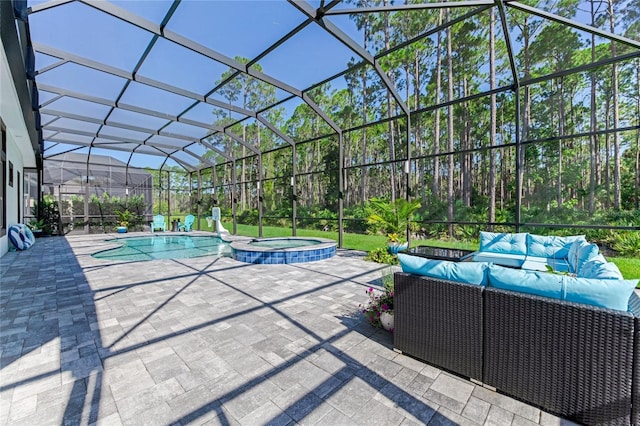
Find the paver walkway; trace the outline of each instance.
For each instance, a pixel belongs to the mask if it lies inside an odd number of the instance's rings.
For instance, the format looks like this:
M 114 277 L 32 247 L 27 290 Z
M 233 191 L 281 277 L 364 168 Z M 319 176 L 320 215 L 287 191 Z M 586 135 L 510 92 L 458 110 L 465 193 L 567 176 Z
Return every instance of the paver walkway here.
M 363 261 L 361 253 L 341 250 L 332 260 L 288 265 L 249 265 L 226 258 L 204 258 L 142 262 L 115 262 L 93 259 L 90 254 L 108 246 L 103 235 L 42 238 L 29 251 L 8 253 L 0 259 L 1 274 L 0 297 L 0 425 L 135 425 L 196 424 L 229 425 L 333 425 L 490 424 L 494 425 L 571 424 L 544 412 L 393 351 L 391 334 L 371 328 L 358 312 L 358 305 L 366 301 L 365 289 L 379 282 L 381 265 Z

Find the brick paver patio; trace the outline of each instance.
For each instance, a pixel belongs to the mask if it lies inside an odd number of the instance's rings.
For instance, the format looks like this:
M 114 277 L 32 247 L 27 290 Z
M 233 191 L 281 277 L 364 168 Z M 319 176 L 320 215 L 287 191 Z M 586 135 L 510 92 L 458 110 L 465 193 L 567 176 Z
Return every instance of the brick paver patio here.
M 209 257 L 143 262 L 115 262 L 93 259 L 90 254 L 108 246 L 103 235 L 40 238 L 29 251 L 9 253 L 1 258 L 0 313 L 1 364 L 0 379 L 0 424 L 5 425 L 145 425 L 191 424 L 234 425 L 341 425 L 482 424 L 493 425 L 572 424 L 549 414 L 393 351 L 392 334 L 371 328 L 357 310 L 366 300 L 365 288 L 380 281 L 381 265 L 363 261 L 361 253 L 342 250 L 332 260 L 290 265 L 249 265 L 226 258 Z

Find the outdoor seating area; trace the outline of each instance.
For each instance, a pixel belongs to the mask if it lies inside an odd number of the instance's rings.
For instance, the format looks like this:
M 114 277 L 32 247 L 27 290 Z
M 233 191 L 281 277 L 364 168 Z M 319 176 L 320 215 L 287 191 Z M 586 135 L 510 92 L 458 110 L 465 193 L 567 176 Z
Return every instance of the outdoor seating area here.
M 202 258 L 152 261 L 153 267 L 140 268 L 140 262 L 104 261 L 89 256 L 109 244 L 102 235 L 41 238 L 29 251 L 8 253 L 0 259 L 3 337 L 0 423 L 13 425 L 56 424 L 153 424 L 365 424 L 517 424 L 570 425 L 571 422 L 393 350 L 393 334 L 371 327 L 360 314 L 357 306 L 366 300 L 366 288 L 379 285 L 382 265 L 362 260 L 364 253 L 340 249 L 332 259 L 304 264 L 282 265 L 247 264 L 228 258 Z
M 431 364 L 459 374 L 561 416 L 584 424 L 631 425 L 640 423 L 640 381 L 635 373 L 640 366 L 640 352 L 637 341 L 640 331 L 640 299 L 635 291 L 639 280 L 623 280 L 619 271 L 598 252 L 598 247 L 585 241 L 584 236 L 546 237 L 536 235 L 481 232 L 480 249 L 463 257 L 461 262 L 431 259 L 409 254 L 398 254 L 403 272 L 396 272 L 394 279 L 394 348 Z M 556 269 L 549 267 L 543 272 L 542 265 L 563 265 Z

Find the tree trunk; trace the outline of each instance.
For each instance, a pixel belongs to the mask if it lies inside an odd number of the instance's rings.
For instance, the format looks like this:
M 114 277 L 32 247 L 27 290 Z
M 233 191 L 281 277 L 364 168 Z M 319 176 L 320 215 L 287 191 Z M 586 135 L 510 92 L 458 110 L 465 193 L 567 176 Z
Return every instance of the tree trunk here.
M 522 114 L 522 124 L 520 140 L 521 143 L 526 141 L 529 137 L 529 133 L 531 110 L 531 98 L 530 87 L 528 84 L 524 89 L 524 96 Z M 522 34 L 524 45 L 524 80 L 530 78 L 531 72 L 531 60 L 530 43 L 531 37 L 528 19 L 525 19 L 522 29 Z M 521 144 L 519 151 L 516 147 L 516 162 L 520 165 L 517 170 L 520 182 L 524 182 L 525 154 L 525 147 Z M 523 200 L 522 188 L 520 188 L 520 192 L 516 193 L 515 196 L 518 200 Z
M 322 188 L 321 187 L 321 183 L 319 178 L 314 178 L 313 180 L 315 192 L 315 200 L 316 200 L 315 204 L 317 205 L 322 202 L 324 205 L 325 200 L 321 199 L 323 198 L 321 192 Z M 318 163 L 322 161 L 322 155 L 320 147 L 320 142 L 316 141 L 315 145 L 316 149 L 316 155 L 315 153 L 316 162 Z M 317 119 L 316 124 L 316 133 L 314 134 L 319 134 L 319 124 Z
M 241 177 L 240 179 L 242 183 L 241 186 L 240 201 L 241 211 L 245 210 L 247 202 L 246 185 L 247 187 L 246 170 L 246 148 L 243 144 L 242 147 Z M 243 91 L 243 108 L 247 109 L 248 97 L 248 93 L 246 87 Z M 242 130 L 242 138 L 246 143 L 247 137 L 247 127 L 243 121 Z
M 500 178 L 500 209 L 504 211 L 505 205 L 506 195 L 506 191 L 504 183 L 504 174 L 505 164 L 507 160 L 504 158 L 508 155 L 505 155 L 505 150 L 502 149 L 498 151 L 499 157 L 498 163 L 500 168 L 501 177 Z M 501 136 L 501 140 L 506 140 L 505 131 L 504 115 L 504 111 L 501 111 L 501 124 L 500 128 Z
M 606 197 L 605 202 L 605 208 L 608 209 L 611 207 L 611 193 L 610 170 L 610 154 L 611 150 L 610 135 L 608 131 L 605 134 L 605 155 L 603 167 L 604 181 Z M 605 112 L 606 122 L 605 129 L 608 130 L 610 129 L 610 125 L 609 114 L 611 106 L 609 98 L 605 102 Z
M 597 175 L 596 168 L 596 156 L 597 136 L 594 134 L 597 128 L 596 115 L 596 79 L 595 72 L 591 72 L 590 79 L 590 130 L 589 157 L 590 161 L 589 180 L 589 191 L 588 210 L 591 216 L 594 214 L 595 208 L 595 192 Z M 591 38 L 591 59 L 592 63 L 595 62 L 595 34 L 592 33 Z M 591 25 L 595 27 L 595 19 L 594 0 L 590 0 L 591 18 Z
M 614 209 L 620 209 L 621 199 L 621 178 L 620 174 L 621 168 L 621 162 L 619 134 L 617 130 L 619 126 L 619 112 L 618 89 L 618 78 L 617 63 L 612 63 L 612 85 L 613 107 L 613 130 L 614 168 L 613 173 Z M 614 0 L 608 0 L 608 9 L 610 25 L 610 33 L 615 34 L 615 25 L 613 5 Z M 612 57 L 616 58 L 616 48 L 615 44 L 612 40 L 610 43 Z
M 414 73 L 413 77 L 414 83 L 414 111 L 417 111 L 420 107 L 420 60 L 418 50 L 416 50 L 414 60 Z M 418 154 L 421 156 L 425 153 L 425 146 L 426 144 L 422 137 L 422 116 L 416 120 L 414 125 L 415 133 L 415 138 L 416 144 L 419 148 Z M 418 172 L 417 180 L 419 188 L 421 188 L 421 192 L 422 204 L 425 205 L 426 195 L 425 174 L 424 160 L 420 160 L 423 167 L 417 166 Z
M 246 179 L 246 159 L 245 161 L 246 153 L 246 148 L 243 144 L 242 149 L 241 174 L 240 182 L 242 182 L 240 186 L 240 203 L 241 211 L 244 211 L 246 207 L 246 184 L 247 186 Z M 246 140 L 245 136 L 246 134 L 246 126 L 243 125 L 243 140 Z
M 464 150 L 466 150 L 463 155 L 464 168 L 463 179 L 464 181 L 462 186 L 464 195 L 463 202 L 466 207 L 471 207 L 471 199 L 473 183 L 472 178 L 472 153 L 470 152 L 471 144 L 471 125 L 470 112 L 467 103 L 463 103 L 464 131 Z M 463 81 L 463 88 L 465 97 L 469 95 L 469 86 L 468 79 L 465 77 Z
M 362 114 L 363 124 L 367 123 L 367 72 L 366 67 L 362 67 L 362 88 L 363 86 L 362 94 L 363 98 L 362 103 Z M 367 194 L 366 190 L 367 186 L 367 174 L 364 168 L 360 168 L 361 176 L 360 199 L 363 206 L 367 199 Z M 366 164 L 367 134 L 367 128 L 363 128 L 362 131 L 361 150 L 362 158 L 362 164 Z M 365 22 L 364 27 L 364 49 L 367 51 L 369 34 L 369 29 L 368 22 Z
M 492 148 L 495 146 L 497 114 L 496 101 L 496 95 L 492 92 L 490 102 L 490 131 L 489 168 L 489 175 L 488 190 L 489 194 L 488 217 L 488 222 L 492 223 L 495 222 L 496 182 L 495 157 L 495 150 Z M 492 7 L 490 14 L 490 47 L 489 51 L 490 57 L 490 90 L 494 90 L 496 86 L 495 57 L 495 11 Z M 489 224 L 489 230 L 493 232 L 493 225 Z
M 389 157 L 391 196 L 391 201 L 394 202 L 396 198 L 395 166 L 395 129 L 394 120 L 389 120 Z M 384 12 L 383 27 L 385 48 L 387 51 L 390 47 L 390 37 L 389 14 L 388 12 Z M 387 88 L 387 114 L 389 118 L 392 117 L 392 109 L 393 103 L 390 91 Z M 388 73 L 389 80 L 393 83 L 393 77 L 392 73 Z M 383 6 L 387 6 L 389 2 L 388 0 L 383 0 Z
M 449 225 L 449 236 L 453 238 L 454 202 L 455 197 L 454 190 L 454 139 L 453 106 L 449 103 L 448 110 L 448 174 L 447 197 L 448 201 L 447 214 Z M 446 28 L 447 48 L 448 87 L 448 100 L 452 102 L 454 95 L 453 81 L 452 38 L 451 25 Z M 450 11 L 447 7 L 446 12 L 446 20 L 450 21 Z
M 634 186 L 634 206 L 636 210 L 640 209 L 640 132 L 636 131 L 636 141 L 635 139 L 636 145 L 635 171 Z M 640 59 L 636 59 L 636 70 L 637 98 L 636 109 L 636 116 L 638 120 L 637 124 L 640 124 Z
M 563 148 L 562 137 L 565 133 L 565 120 L 564 89 L 563 78 L 560 78 L 559 83 L 559 94 L 558 131 L 559 134 L 557 147 L 558 151 L 557 186 L 557 205 L 558 209 L 561 209 L 563 205 L 562 182 L 563 164 Z
M 440 114 L 441 108 L 437 108 L 435 112 L 434 134 L 433 159 L 434 163 L 433 174 L 433 196 L 436 197 L 440 194 L 440 156 L 438 155 L 440 151 Z M 441 98 L 441 86 L 442 74 L 441 70 L 442 64 L 441 46 L 442 42 L 441 37 L 441 31 L 438 31 L 436 54 L 437 55 L 436 64 L 436 78 L 435 103 L 436 105 L 440 104 Z M 439 9 L 438 26 L 442 25 L 443 17 L 443 9 Z

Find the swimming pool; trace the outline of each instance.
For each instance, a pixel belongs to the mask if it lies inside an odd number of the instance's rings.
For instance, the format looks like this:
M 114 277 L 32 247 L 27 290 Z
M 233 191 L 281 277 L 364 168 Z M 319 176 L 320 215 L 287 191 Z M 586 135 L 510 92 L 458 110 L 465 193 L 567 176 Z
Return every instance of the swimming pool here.
M 207 256 L 231 256 L 231 250 L 229 244 L 218 237 L 206 236 L 166 235 L 155 235 L 150 237 L 136 237 L 111 239 L 106 241 L 123 244 L 119 247 L 105 250 L 92 254 L 92 257 L 101 259 L 129 261 L 142 261 L 162 259 L 180 259 Z
M 329 258 L 335 255 L 337 244 L 334 240 L 322 238 L 304 238 L 288 237 L 286 238 L 265 238 L 242 241 L 235 241 L 231 243 L 232 257 L 236 260 L 242 261 L 247 263 L 262 264 L 285 264 L 307 262 L 321 260 Z

